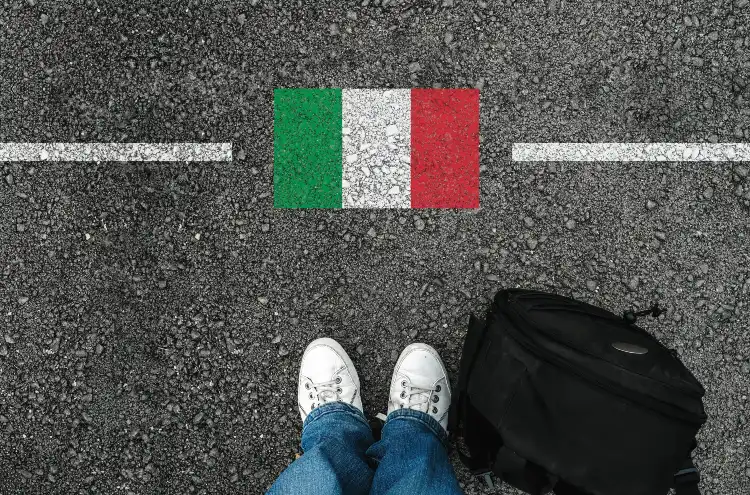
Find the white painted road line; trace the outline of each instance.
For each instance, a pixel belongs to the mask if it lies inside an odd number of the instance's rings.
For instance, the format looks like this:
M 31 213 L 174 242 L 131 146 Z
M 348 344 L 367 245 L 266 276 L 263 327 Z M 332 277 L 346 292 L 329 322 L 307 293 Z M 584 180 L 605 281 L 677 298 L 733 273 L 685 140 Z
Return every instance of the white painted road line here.
M 92 162 L 96 161 L 129 162 L 141 161 L 149 162 L 196 161 L 232 161 L 232 143 L 0 143 L 0 162 L 7 161 L 73 161 Z
M 514 143 L 512 147 L 512 161 L 529 161 L 538 162 L 563 161 L 584 162 L 597 161 L 632 162 L 668 161 L 681 162 L 711 162 L 750 161 L 750 143 L 591 143 Z

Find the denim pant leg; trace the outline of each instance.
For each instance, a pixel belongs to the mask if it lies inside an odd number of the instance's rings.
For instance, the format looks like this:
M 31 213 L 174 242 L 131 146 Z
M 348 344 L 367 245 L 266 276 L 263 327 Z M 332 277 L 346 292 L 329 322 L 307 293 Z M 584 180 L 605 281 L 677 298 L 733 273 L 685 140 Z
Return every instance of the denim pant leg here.
M 301 444 L 304 454 L 292 463 L 277 479 L 268 492 L 270 495 L 297 494 L 364 495 L 369 494 L 373 476 L 373 471 L 365 454 L 374 441 L 370 427 L 361 411 L 346 403 L 335 402 L 321 406 L 310 413 L 304 422 Z
M 372 486 L 371 495 L 416 495 L 420 494 L 443 495 L 462 493 L 448 456 L 447 445 L 447 435 L 438 422 L 427 414 L 412 409 L 400 409 L 389 414 L 382 432 L 382 439 L 370 447 L 366 453 L 378 463 Z

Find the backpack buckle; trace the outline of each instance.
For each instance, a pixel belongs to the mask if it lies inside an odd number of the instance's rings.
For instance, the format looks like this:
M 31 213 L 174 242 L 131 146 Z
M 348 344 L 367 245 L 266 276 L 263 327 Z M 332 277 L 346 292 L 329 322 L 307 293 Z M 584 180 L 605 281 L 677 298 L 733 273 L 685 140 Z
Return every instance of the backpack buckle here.
M 487 470 L 483 469 L 484 470 L 477 470 L 472 472 L 473 476 L 482 477 L 487 485 L 488 489 L 494 489 L 495 487 L 492 477 L 492 471 Z

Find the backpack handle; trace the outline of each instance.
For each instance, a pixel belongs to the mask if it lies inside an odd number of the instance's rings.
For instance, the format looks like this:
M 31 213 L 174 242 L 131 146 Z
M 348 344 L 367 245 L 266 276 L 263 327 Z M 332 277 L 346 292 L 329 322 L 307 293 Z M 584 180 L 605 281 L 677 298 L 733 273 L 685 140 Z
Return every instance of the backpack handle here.
M 479 319 L 474 315 L 470 313 L 468 328 L 462 351 L 459 369 L 459 375 L 457 384 L 453 391 L 453 399 L 449 411 L 449 416 L 448 429 L 454 437 L 460 425 L 464 410 L 465 395 L 470 374 L 478 351 L 486 330 L 485 321 Z

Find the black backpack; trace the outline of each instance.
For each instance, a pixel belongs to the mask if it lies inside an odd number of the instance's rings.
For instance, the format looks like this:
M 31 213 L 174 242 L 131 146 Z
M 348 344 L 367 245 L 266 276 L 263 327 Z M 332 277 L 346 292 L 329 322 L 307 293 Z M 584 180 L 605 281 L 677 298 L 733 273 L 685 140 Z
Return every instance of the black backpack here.
M 475 474 L 484 475 L 491 485 L 491 472 L 504 481 L 531 494 L 555 493 L 559 495 L 665 495 L 673 486 L 679 495 L 698 495 L 698 473 L 691 460 L 696 434 L 706 420 L 702 399 L 705 390 L 674 353 L 633 323 L 644 313 L 626 313 L 624 317 L 566 297 L 530 290 L 503 290 L 496 295 L 484 322 L 472 315 L 461 358 L 459 380 L 453 398 L 449 429 L 454 434 L 460 429 L 469 454 L 458 451 L 465 465 Z

